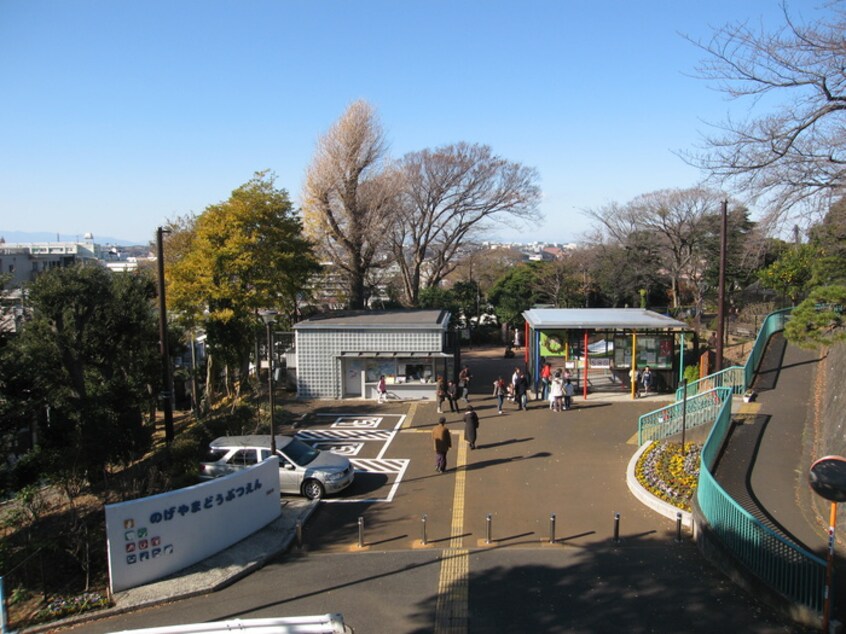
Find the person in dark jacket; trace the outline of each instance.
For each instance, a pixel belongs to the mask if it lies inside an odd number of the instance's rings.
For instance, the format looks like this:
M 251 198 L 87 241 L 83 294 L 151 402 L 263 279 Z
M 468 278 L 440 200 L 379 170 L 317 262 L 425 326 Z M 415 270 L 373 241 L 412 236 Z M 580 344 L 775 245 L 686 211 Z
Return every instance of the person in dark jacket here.
M 449 430 L 446 426 L 446 417 L 439 417 L 438 425 L 433 429 L 432 434 L 434 446 L 434 450 L 436 455 L 436 471 L 440 473 L 445 472 L 447 463 L 446 460 L 447 454 L 451 446 L 451 436 Z
M 459 396 L 459 392 L 458 387 L 454 381 L 450 380 L 447 386 L 447 399 L 450 405 L 450 411 L 456 413 L 460 411 L 457 403 Z
M 471 450 L 476 449 L 475 445 L 477 436 L 477 430 L 479 426 L 479 421 L 477 413 L 474 410 L 473 406 L 468 405 L 464 417 L 464 430 L 465 438 L 468 443 Z
M 518 406 L 518 410 L 524 410 L 529 408 L 527 402 L 529 385 L 527 377 L 525 373 L 521 372 L 516 376 L 514 383 L 515 393 L 515 400 Z

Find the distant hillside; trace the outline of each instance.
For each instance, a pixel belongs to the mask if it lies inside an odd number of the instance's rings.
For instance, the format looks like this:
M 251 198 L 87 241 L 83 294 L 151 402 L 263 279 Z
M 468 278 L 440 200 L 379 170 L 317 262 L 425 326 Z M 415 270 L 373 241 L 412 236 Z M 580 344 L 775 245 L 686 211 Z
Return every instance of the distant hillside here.
M 86 232 L 81 232 L 77 234 L 63 234 L 47 232 L 34 232 L 12 231 L 0 229 L 0 237 L 4 238 L 7 243 L 53 242 L 72 242 L 81 241 Z M 152 240 L 152 236 L 149 240 L 141 241 L 135 241 L 125 240 L 107 236 L 101 236 L 94 233 L 94 242 L 98 244 L 106 244 L 119 246 L 148 245 Z

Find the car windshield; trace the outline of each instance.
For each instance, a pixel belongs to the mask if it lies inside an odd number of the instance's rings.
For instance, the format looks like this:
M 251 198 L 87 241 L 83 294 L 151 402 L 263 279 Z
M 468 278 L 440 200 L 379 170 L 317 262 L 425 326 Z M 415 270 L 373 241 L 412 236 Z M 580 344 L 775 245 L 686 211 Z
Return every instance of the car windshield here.
M 318 450 L 303 442 L 293 438 L 290 443 L 286 445 L 281 453 L 286 457 L 297 465 L 304 466 L 312 462 L 319 454 Z

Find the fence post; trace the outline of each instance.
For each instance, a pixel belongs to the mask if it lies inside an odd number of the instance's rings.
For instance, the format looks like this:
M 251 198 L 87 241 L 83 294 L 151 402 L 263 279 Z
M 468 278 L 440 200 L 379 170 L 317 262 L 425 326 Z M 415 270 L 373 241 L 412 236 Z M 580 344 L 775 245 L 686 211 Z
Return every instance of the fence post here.
M 3 581 L 3 577 L 0 575 L 0 631 L 3 634 L 7 634 L 8 630 L 7 623 L 8 623 L 7 618 L 6 599 Z

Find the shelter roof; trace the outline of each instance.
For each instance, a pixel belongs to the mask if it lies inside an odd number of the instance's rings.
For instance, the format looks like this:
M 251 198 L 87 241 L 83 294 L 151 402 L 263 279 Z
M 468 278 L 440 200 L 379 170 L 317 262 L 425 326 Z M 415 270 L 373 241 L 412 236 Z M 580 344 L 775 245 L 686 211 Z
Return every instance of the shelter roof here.
M 446 329 L 449 323 L 450 313 L 445 310 L 427 310 L 364 311 L 338 311 L 317 315 L 294 325 L 294 329 L 330 329 L 419 330 Z
M 537 330 L 565 329 L 612 330 L 662 330 L 666 329 L 689 330 L 689 326 L 685 323 L 649 310 L 636 308 L 577 308 L 573 309 L 551 308 L 539 308 L 526 311 L 522 314 L 531 327 Z

